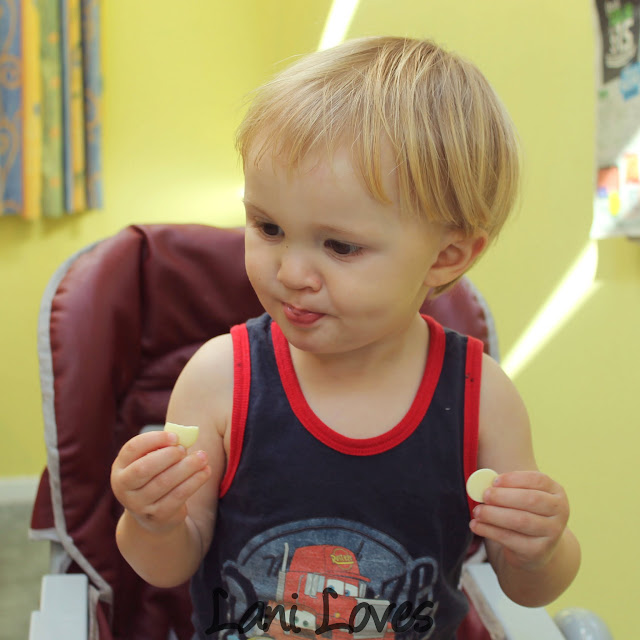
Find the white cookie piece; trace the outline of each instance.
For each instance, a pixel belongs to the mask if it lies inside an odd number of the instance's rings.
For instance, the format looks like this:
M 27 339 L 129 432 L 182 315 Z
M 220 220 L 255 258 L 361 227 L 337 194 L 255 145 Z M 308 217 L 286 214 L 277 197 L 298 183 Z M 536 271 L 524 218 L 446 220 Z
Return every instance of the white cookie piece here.
M 466 485 L 466 489 L 469 496 L 476 502 L 483 502 L 483 497 L 484 493 L 493 483 L 493 482 L 498 475 L 494 470 L 486 468 L 477 470 L 469 476 Z
M 175 433 L 178 437 L 178 444 L 188 448 L 196 442 L 200 428 L 196 426 L 186 426 L 168 422 L 165 425 L 164 430 L 166 431 Z

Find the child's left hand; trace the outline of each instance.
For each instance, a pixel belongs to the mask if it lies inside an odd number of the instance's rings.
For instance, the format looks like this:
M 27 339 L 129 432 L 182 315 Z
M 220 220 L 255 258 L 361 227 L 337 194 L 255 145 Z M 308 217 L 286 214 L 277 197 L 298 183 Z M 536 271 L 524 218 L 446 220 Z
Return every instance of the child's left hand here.
M 538 471 L 515 471 L 499 475 L 484 495 L 485 503 L 477 505 L 473 511 L 473 518 L 470 523 L 471 530 L 476 534 L 501 545 L 504 559 L 513 567 L 531 571 L 541 568 L 549 562 L 565 530 L 569 516 L 569 505 L 564 489 L 548 476 Z

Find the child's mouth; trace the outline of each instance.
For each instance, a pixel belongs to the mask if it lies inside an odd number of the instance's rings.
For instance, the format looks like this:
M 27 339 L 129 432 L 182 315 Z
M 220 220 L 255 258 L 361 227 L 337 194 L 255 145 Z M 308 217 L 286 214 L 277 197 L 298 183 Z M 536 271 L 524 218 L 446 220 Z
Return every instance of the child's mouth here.
M 293 324 L 304 326 L 309 326 L 313 324 L 325 315 L 324 314 L 294 307 L 286 303 L 283 303 L 283 309 L 286 319 Z

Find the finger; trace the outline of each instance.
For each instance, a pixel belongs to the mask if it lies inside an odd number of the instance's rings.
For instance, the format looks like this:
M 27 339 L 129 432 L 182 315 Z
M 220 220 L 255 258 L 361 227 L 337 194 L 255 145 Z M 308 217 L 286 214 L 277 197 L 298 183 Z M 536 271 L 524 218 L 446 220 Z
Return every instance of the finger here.
M 562 495 L 550 493 L 538 490 L 513 488 L 491 487 L 485 491 L 484 498 L 485 504 L 512 509 L 521 510 L 526 512 L 543 516 L 552 516 L 561 512 L 563 501 Z
M 152 478 L 143 488 L 140 492 L 140 497 L 147 504 L 151 504 L 157 502 L 170 493 L 204 468 L 208 462 L 206 453 L 203 451 L 198 451 L 188 455 Z
M 159 449 L 153 450 L 146 454 L 142 457 L 133 461 L 124 468 L 113 470 L 117 474 L 121 485 L 125 487 L 128 492 L 137 491 L 148 485 L 153 479 L 175 465 L 187 456 L 184 447 L 178 446 L 166 446 Z
M 531 562 L 537 565 L 545 562 L 554 547 L 554 539 L 546 537 L 530 536 L 477 521 L 473 519 L 470 524 L 471 530 L 477 535 L 497 543 L 509 554 L 513 554 L 520 563 L 532 566 Z
M 545 474 L 539 471 L 513 471 L 501 474 L 494 480 L 493 486 L 500 487 L 531 489 L 551 493 L 558 493 L 563 490 L 555 481 Z
M 511 531 L 520 534 L 537 537 L 552 535 L 556 528 L 553 522 L 553 518 L 547 517 L 516 509 L 498 507 L 485 504 L 475 507 L 473 513 L 474 519 L 479 523 L 489 526 Z
M 496 542 L 515 553 L 524 554 L 535 542 L 539 538 L 531 536 L 508 529 L 503 528 L 475 519 L 470 522 L 471 530 L 477 535 Z
M 212 473 L 210 465 L 206 465 L 180 483 L 144 510 L 144 517 L 149 522 L 166 522 L 170 521 L 177 515 L 179 519 L 183 518 L 186 513 L 186 501 L 200 489 L 209 479 Z
M 124 444 L 117 457 L 116 462 L 119 467 L 123 468 L 142 457 L 155 450 L 177 444 L 178 440 L 177 435 L 173 433 L 161 430 L 146 432 L 135 436 Z

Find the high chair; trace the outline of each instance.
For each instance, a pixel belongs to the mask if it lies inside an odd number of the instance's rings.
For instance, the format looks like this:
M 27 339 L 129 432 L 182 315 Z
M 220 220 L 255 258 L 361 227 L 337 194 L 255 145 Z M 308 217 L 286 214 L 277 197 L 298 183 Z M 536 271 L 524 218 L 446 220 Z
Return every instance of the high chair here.
M 57 270 L 44 293 L 40 312 L 38 340 L 47 460 L 33 509 L 30 537 L 51 542 L 51 574 L 44 577 L 40 611 L 32 612 L 30 640 L 187 640 L 191 638 L 190 605 L 187 585 L 170 589 L 155 588 L 142 581 L 122 558 L 115 544 L 115 526 L 122 509 L 112 494 L 109 481 L 111 464 L 123 444 L 149 425 L 163 425 L 169 397 L 177 376 L 192 354 L 208 339 L 263 311 L 248 281 L 244 267 L 243 231 L 198 225 L 163 224 L 131 226 L 74 254 Z M 510 602 L 502 593 L 488 563 L 482 562 L 481 551 L 464 572 L 463 585 L 473 604 L 458 637 L 467 640 L 495 638 L 561 639 L 565 637 L 543 609 L 526 609 Z M 486 352 L 498 359 L 495 330 L 488 307 L 468 279 L 464 278 L 451 291 L 424 305 L 423 310 L 444 325 L 483 340 Z

